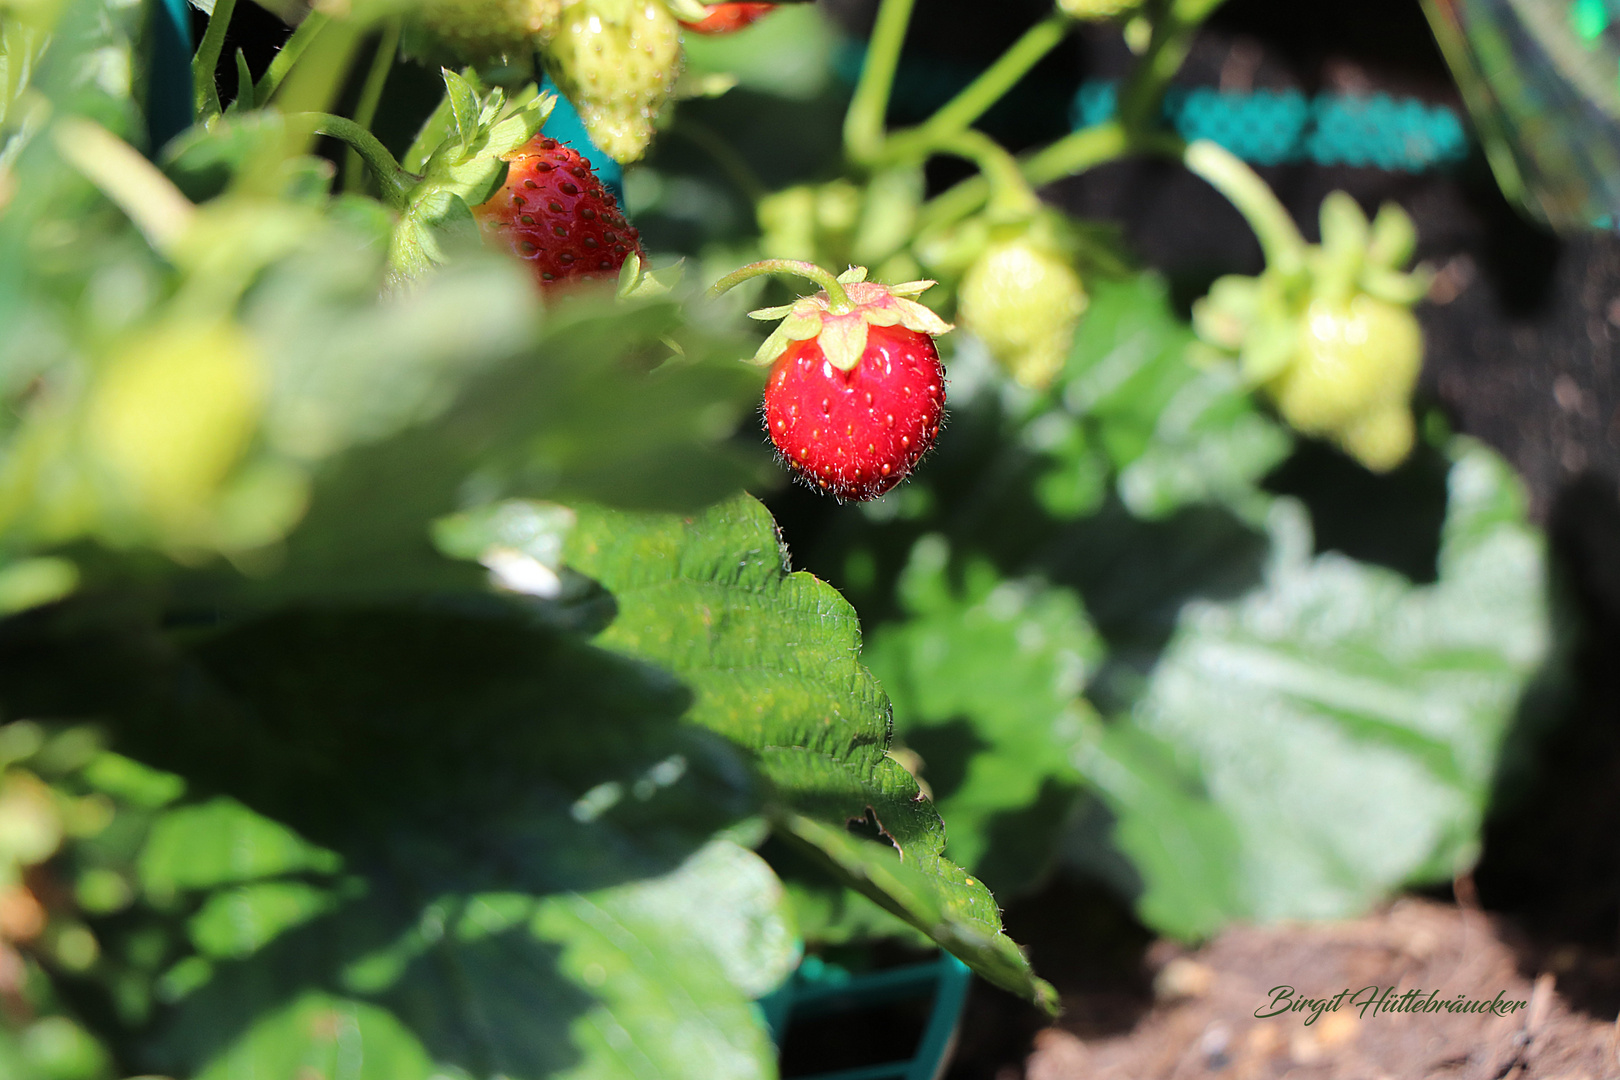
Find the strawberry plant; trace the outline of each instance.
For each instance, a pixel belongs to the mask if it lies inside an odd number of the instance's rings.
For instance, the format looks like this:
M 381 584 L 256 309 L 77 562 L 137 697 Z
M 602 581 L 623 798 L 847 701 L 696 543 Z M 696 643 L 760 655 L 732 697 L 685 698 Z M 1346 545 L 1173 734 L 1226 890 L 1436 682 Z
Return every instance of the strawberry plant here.
M 0 1073 L 26 1080 L 619 1076 L 770 1077 L 777 1055 L 756 1007 L 810 951 L 848 956 L 884 937 L 953 953 L 986 980 L 1050 1012 L 1058 996 L 1003 927 L 1000 902 L 1060 871 L 1113 880 L 1155 930 L 1194 937 L 1233 919 L 1340 915 L 1468 866 L 1516 700 L 1555 656 L 1540 541 L 1500 460 L 1411 411 L 1421 353 L 1411 219 L 1331 196 L 1311 246 L 1256 173 L 1226 150 L 1161 131 L 1156 106 L 1214 0 L 1061 4 L 923 121 L 888 123 L 911 0 L 883 0 L 852 92 L 832 87 L 834 30 L 812 6 L 611 0 L 316 4 L 261 71 L 238 54 L 234 99 L 221 100 L 220 62 L 233 2 L 211 6 L 182 104 L 163 98 L 164 5 L 0 0 L 0 845 Z M 1113 232 L 1042 202 L 1039 186 L 1129 155 L 1159 155 L 1210 181 L 1253 226 L 1268 260 L 1259 276 L 1220 278 L 1186 320 Z M 1370 470 L 1427 470 L 1447 492 L 1431 581 L 1314 549 L 1303 504 L 1262 483 L 1300 440 L 1324 439 Z M 1080 20 L 1110 20 L 1141 53 L 1117 115 L 1017 157 L 979 123 Z M 929 183 L 937 157 L 967 162 L 966 179 Z M 820 286 L 810 297 L 782 291 L 779 271 Z

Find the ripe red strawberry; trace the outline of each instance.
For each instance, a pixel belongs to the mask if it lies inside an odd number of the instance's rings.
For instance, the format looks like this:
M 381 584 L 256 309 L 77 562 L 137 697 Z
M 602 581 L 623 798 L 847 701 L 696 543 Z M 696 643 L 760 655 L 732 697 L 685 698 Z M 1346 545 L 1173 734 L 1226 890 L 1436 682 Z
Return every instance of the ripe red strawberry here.
M 568 282 L 614 279 L 630 253 L 644 259 L 637 230 L 626 222 L 615 199 L 598 179 L 588 162 L 574 149 L 542 134 L 505 156 L 509 169 L 505 184 L 473 213 L 489 236 L 497 236 L 519 256 L 529 261 L 542 288 L 550 288 Z
M 766 2 L 737 2 L 706 4 L 707 15 L 700 21 L 680 20 L 683 27 L 696 33 L 706 35 L 720 35 L 729 34 L 745 28 L 775 9 L 778 4 Z
M 761 349 L 760 360 L 776 354 L 764 395 L 764 414 L 768 432 L 782 459 L 802 482 L 841 499 L 864 501 L 878 497 L 899 483 L 933 445 L 941 423 L 945 401 L 945 373 L 932 337 L 951 328 L 912 298 L 932 282 L 918 282 L 892 287 L 858 281 L 844 283 L 853 309 L 838 312 L 825 292 L 759 315 L 787 314 L 787 318 Z

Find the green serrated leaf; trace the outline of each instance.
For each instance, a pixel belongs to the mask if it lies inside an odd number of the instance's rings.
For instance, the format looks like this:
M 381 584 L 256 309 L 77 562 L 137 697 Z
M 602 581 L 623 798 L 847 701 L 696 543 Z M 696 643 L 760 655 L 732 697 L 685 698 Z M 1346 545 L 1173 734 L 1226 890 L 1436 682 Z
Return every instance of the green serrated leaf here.
M 23 650 L 28 666 L 0 658 L 0 700 L 10 707 L 96 708 L 124 750 L 230 794 L 163 813 L 141 860 L 143 882 L 193 894 L 202 904 L 188 926 L 200 951 L 172 967 L 160 987 L 174 1003 L 162 1029 L 133 1033 L 128 1044 L 145 1068 L 188 1077 L 284 1076 L 342 1059 L 353 1076 L 578 1077 L 752 1077 L 768 1073 L 774 1053 L 748 1002 L 786 977 L 799 954 L 781 887 L 762 859 L 724 836 L 757 812 L 751 776 L 721 739 L 678 722 L 691 697 L 665 674 L 537 627 L 498 604 L 476 614 L 399 610 L 287 614 L 192 636 L 168 649 L 153 648 L 152 632 L 57 610 L 61 622 L 7 637 L 0 651 Z M 102 674 L 94 683 L 71 675 L 81 663 Z M 76 644 L 73 627 L 97 627 Z M 326 876 L 341 855 L 344 878 Z
M 1236 601 L 1189 604 L 1137 710 L 1123 724 L 1142 733 L 1110 732 L 1087 769 L 1121 820 L 1118 841 L 1145 877 L 1142 915 L 1167 933 L 1201 933 L 1223 919 L 1327 918 L 1355 915 L 1401 886 L 1449 879 L 1472 864 L 1504 734 L 1530 681 L 1553 654 L 1543 538 L 1525 521 L 1522 492 L 1506 463 L 1483 446 L 1460 438 L 1450 448 L 1449 496 L 1435 585 L 1415 586 L 1397 573 L 1330 553 L 1312 558 L 1310 526 L 1299 504 L 1280 499 L 1270 517 L 1272 559 L 1262 584 Z M 1192 779 L 1178 802 L 1168 797 L 1161 770 L 1144 772 L 1128 748 L 1144 738 L 1164 746 Z M 1177 857 L 1168 837 L 1231 836 L 1227 859 Z
M 185 806 L 166 811 L 154 824 L 138 863 L 141 883 L 146 892 L 166 898 L 182 890 L 196 890 L 300 872 L 333 873 L 342 866 L 338 854 L 308 842 L 282 824 L 256 813 L 231 798 L 221 797 L 206 803 Z
M 943 537 L 930 534 L 916 544 L 898 585 L 908 619 L 879 626 L 867 651 L 868 662 L 894 700 L 896 732 L 923 760 L 923 775 L 954 778 L 933 794 L 950 836 L 947 854 L 985 879 L 999 894 L 1027 887 L 1045 869 L 1080 784 L 1074 761 L 1091 710 L 1079 694 L 1101 661 L 1103 646 L 1073 591 L 1038 580 L 1003 580 L 988 560 L 970 560 L 960 592 L 948 581 L 949 547 Z
M 759 502 L 741 496 L 692 517 L 633 515 L 583 507 L 567 548 L 569 566 L 599 581 L 613 593 L 619 614 L 598 640 L 604 645 L 670 668 L 698 693 L 688 718 L 752 751 L 786 806 L 779 821 L 827 856 L 849 882 L 888 905 L 998 984 L 1040 1001 L 1044 986 L 1002 931 L 996 902 L 985 887 L 943 857 L 944 833 L 939 818 L 907 772 L 888 755 L 888 709 L 882 690 L 858 661 L 859 629 L 854 612 L 837 592 L 808 574 L 788 572 L 774 523 Z M 890 838 L 905 858 L 901 877 L 856 873 L 866 850 L 833 844 L 826 835 L 844 836 L 851 820 Z M 904 897 L 882 892 L 890 881 L 904 882 Z

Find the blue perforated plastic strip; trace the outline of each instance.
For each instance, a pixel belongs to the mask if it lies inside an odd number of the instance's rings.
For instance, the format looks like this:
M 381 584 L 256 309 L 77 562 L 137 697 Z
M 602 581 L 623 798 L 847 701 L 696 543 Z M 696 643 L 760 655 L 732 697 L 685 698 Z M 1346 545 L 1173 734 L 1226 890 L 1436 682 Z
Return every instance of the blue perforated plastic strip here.
M 1257 91 L 1249 93 L 1223 93 L 1210 88 L 1173 87 L 1164 95 L 1164 120 L 1184 138 L 1213 140 L 1243 159 L 1264 165 L 1310 162 L 1324 166 L 1347 165 L 1416 173 L 1458 165 L 1470 155 L 1470 144 L 1460 119 L 1450 108 L 1410 99 L 1397 99 L 1382 93 L 1363 96 L 1324 94 L 1309 99 L 1297 91 Z M 1072 118 L 1077 127 L 1090 126 L 1110 118 L 1116 110 L 1117 84 L 1101 81 L 1084 83 L 1076 95 Z

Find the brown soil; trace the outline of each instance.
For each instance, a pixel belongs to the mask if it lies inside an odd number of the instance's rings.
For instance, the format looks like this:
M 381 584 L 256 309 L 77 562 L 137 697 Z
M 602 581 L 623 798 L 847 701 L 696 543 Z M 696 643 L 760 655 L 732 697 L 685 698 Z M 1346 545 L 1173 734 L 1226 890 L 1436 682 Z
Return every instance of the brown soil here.
M 1066 1013 L 1058 1025 L 1036 1033 L 1023 1073 L 1026 1080 L 1164 1080 L 1200 1077 L 1242 1080 L 1289 1077 L 1298 1080 L 1609 1080 L 1620 1075 L 1615 1026 L 1569 1007 L 1551 970 L 1528 978 L 1520 969 L 1530 951 L 1507 925 L 1481 911 L 1405 898 L 1378 914 L 1340 923 L 1231 928 L 1200 949 L 1188 953 L 1160 943 L 1148 951 L 1156 1001 L 1127 1031 L 1099 1035 L 1085 996 L 1065 999 Z M 1355 1006 L 1387 988 L 1391 1002 L 1413 989 L 1438 1001 L 1501 999 L 1506 1015 L 1393 1012 Z M 1282 984 L 1295 988 L 1295 998 L 1331 998 L 1348 989 L 1337 1010 L 1271 1015 L 1274 989 Z M 1015 1080 L 1017 1067 L 1003 1067 L 997 1077 Z

